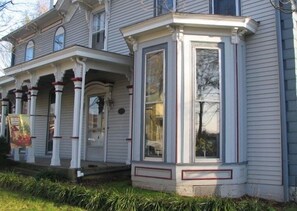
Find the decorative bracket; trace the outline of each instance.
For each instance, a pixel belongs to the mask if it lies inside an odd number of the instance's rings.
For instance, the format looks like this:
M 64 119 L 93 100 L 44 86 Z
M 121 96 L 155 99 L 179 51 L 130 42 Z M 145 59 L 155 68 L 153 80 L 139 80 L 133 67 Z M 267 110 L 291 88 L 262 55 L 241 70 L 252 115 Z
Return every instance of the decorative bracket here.
M 232 30 L 231 35 L 231 43 L 234 44 L 238 44 L 240 41 L 244 36 L 247 32 L 247 30 L 245 29 L 239 29 L 238 27 L 234 27 Z
M 134 52 L 136 52 L 138 48 L 138 44 L 136 39 L 134 37 L 130 36 L 127 38 L 127 42 L 131 45 Z
M 56 82 L 60 82 L 63 81 L 63 76 L 64 78 L 65 71 L 62 71 L 60 65 L 52 64 L 52 67 L 56 68 L 55 69 L 55 74 L 54 72 L 55 80 Z

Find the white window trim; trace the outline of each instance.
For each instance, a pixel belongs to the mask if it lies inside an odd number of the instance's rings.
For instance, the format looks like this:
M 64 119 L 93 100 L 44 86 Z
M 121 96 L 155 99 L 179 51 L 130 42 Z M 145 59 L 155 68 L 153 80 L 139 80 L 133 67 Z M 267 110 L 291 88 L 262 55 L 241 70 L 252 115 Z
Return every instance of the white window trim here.
M 162 49 L 153 50 L 145 53 L 144 58 L 145 58 L 145 62 L 144 80 L 144 91 L 143 89 L 144 103 L 143 108 L 144 114 L 143 123 L 142 121 L 143 127 L 142 141 L 143 145 L 143 159 L 144 161 L 148 161 L 163 162 L 165 159 L 165 147 L 166 149 L 165 143 L 165 139 L 166 135 L 165 132 L 166 124 L 165 126 L 166 112 L 165 114 L 166 106 L 166 92 L 165 94 L 166 88 L 165 80 L 166 72 L 166 50 L 162 48 Z M 146 157 L 145 154 L 145 125 L 145 115 L 146 99 L 145 101 L 146 95 L 146 75 L 147 69 L 146 71 L 147 61 L 147 55 L 152 53 L 156 53 L 157 52 L 163 52 L 163 88 L 164 92 L 163 107 L 163 114 L 164 112 L 163 121 L 163 141 L 162 158 Z
M 108 29 L 107 26 L 108 23 L 106 13 L 106 9 L 105 11 L 104 6 L 100 6 L 94 10 L 90 13 L 89 30 L 89 48 L 92 48 L 93 42 L 92 44 L 93 28 L 93 19 L 94 15 L 98 14 L 99 13 L 103 13 L 104 11 L 105 15 L 105 19 L 104 22 L 105 20 L 104 27 L 105 25 L 104 30 L 105 30 L 104 35 L 105 36 L 104 39 L 104 45 L 103 49 L 100 50 L 107 50 L 107 30 L 105 29 Z
M 193 118 L 194 116 L 192 123 L 192 134 L 191 136 L 193 140 L 192 147 L 193 145 L 193 158 L 195 163 L 217 163 L 222 162 L 223 152 L 223 126 L 224 122 L 223 117 L 223 95 L 222 91 L 223 86 L 222 81 L 222 59 L 225 57 L 222 57 L 223 53 L 221 48 L 217 47 L 209 46 L 198 46 L 200 45 L 194 42 L 195 43 L 192 43 L 192 75 L 193 81 L 192 108 Z M 212 158 L 196 157 L 196 153 L 195 128 L 196 119 L 195 112 L 195 103 L 196 83 L 196 49 L 214 49 L 219 51 L 219 74 L 220 80 L 219 78 L 220 88 L 220 119 L 219 123 L 220 131 L 220 141 L 219 145 L 220 147 L 219 158 Z M 213 43 L 216 44 L 218 43 Z
M 240 14 L 240 0 L 235 0 L 236 6 L 235 4 L 236 10 L 236 16 L 239 16 Z M 212 9 L 211 13 L 214 14 L 215 14 L 214 11 L 214 1 L 216 0 L 211 0 L 211 9 Z

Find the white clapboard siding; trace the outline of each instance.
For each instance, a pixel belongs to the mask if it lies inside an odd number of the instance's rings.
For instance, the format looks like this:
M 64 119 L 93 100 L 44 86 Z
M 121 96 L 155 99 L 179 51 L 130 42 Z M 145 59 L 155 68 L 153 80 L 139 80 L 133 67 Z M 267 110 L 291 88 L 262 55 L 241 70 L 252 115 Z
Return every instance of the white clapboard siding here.
M 72 131 L 73 119 L 73 105 L 74 97 L 73 99 L 74 94 L 74 91 L 73 82 L 71 81 L 65 84 L 62 95 L 61 114 L 61 134 L 62 138 L 60 144 L 60 157 L 63 158 L 71 158 L 72 143 L 71 142 Z
M 278 74 L 278 67 L 277 40 L 275 18 L 275 10 L 271 6 L 268 0 L 259 0 L 255 1 L 243 0 L 241 3 L 243 16 L 250 16 L 257 21 L 261 21 L 257 33 L 246 39 L 246 66 L 247 98 L 247 146 L 248 168 L 248 184 L 265 184 L 282 185 L 281 145 L 280 105 L 279 100 L 280 100 Z
M 48 116 L 47 118 L 48 112 L 48 107 L 49 93 L 49 89 L 40 89 L 38 92 L 36 103 L 36 109 L 35 126 L 36 139 L 35 144 L 35 155 L 40 157 L 41 156 L 45 156 L 46 148 L 46 140 L 48 124 Z
M 125 41 L 122 36 L 120 29 L 122 27 L 151 18 L 154 16 L 154 11 L 153 9 L 154 5 L 154 1 L 147 1 L 131 0 L 127 1 L 119 0 L 112 0 L 111 3 L 111 13 L 109 25 L 108 38 L 108 51 L 124 54 L 129 54 L 129 51 Z
M 25 54 L 26 43 L 19 45 L 16 46 L 15 53 L 15 64 L 18 64 L 24 62 Z
M 114 103 L 113 108 L 109 112 L 109 122 L 108 126 L 109 128 L 108 133 L 107 156 L 107 162 L 116 162 L 125 163 L 127 159 L 127 151 L 128 147 L 127 143 L 126 138 L 128 138 L 129 132 L 129 95 L 128 91 L 126 87 L 129 84 L 126 78 L 122 77 L 121 79 L 116 81 L 113 88 L 112 96 Z M 119 108 L 125 108 L 125 113 L 121 115 L 117 112 Z
M 78 8 L 70 21 L 64 24 L 65 30 L 65 47 L 68 47 L 74 45 L 79 45 L 83 46 L 88 47 L 89 41 L 89 31 L 88 24 L 86 19 L 86 15 L 85 11 L 79 8 Z
M 200 13 L 209 14 L 209 2 L 204 0 L 177 0 L 177 12 L 197 13 Z
M 74 45 L 79 45 L 83 46 L 88 47 L 89 38 L 89 31 L 88 26 L 85 15 L 85 11 L 77 9 L 74 15 L 70 21 L 64 24 L 57 26 L 39 34 L 32 39 L 35 45 L 35 50 L 34 57 L 37 58 L 48 54 L 53 53 L 53 42 L 55 33 L 58 27 L 63 26 L 65 30 L 65 48 Z M 26 42 L 16 46 L 16 50 L 15 54 L 16 56 L 15 65 L 24 62 L 25 58 L 25 51 L 27 43 Z

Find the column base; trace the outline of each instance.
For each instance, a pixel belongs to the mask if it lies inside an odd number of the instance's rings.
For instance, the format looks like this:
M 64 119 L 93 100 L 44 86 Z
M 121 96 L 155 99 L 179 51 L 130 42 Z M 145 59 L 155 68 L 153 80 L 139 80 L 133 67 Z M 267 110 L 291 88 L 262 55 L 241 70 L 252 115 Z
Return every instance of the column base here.
M 78 154 L 78 140 L 75 138 L 73 138 L 72 141 L 72 155 L 71 159 L 70 168 L 73 169 L 78 168 L 77 160 Z
M 50 166 L 61 166 L 60 159 L 61 158 L 54 158 L 52 157 Z

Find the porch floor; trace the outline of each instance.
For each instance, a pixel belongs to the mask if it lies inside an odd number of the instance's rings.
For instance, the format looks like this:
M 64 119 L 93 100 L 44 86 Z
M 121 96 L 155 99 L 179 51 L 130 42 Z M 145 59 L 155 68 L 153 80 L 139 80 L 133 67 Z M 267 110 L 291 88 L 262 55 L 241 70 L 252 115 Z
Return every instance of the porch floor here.
M 116 176 L 117 177 L 121 175 L 125 175 L 125 177 L 130 176 L 130 170 L 131 170 L 130 166 L 123 163 L 119 163 L 105 162 L 107 163 L 96 161 L 87 161 L 81 160 L 81 169 L 84 174 L 84 178 L 87 177 L 87 178 L 92 177 L 92 178 L 100 176 L 101 177 L 105 175 L 108 177 L 112 177 Z M 14 169 L 22 173 L 33 176 L 33 174 L 46 169 L 55 169 L 62 172 L 66 173 L 72 181 L 75 177 L 75 169 L 70 169 L 70 159 L 60 159 L 61 165 L 59 166 L 50 166 L 51 161 L 51 157 L 35 157 L 35 164 L 27 163 L 26 162 L 24 155 L 20 154 L 20 161 L 15 163 L 21 164 L 15 166 Z M 12 157 L 9 159 L 13 160 Z

